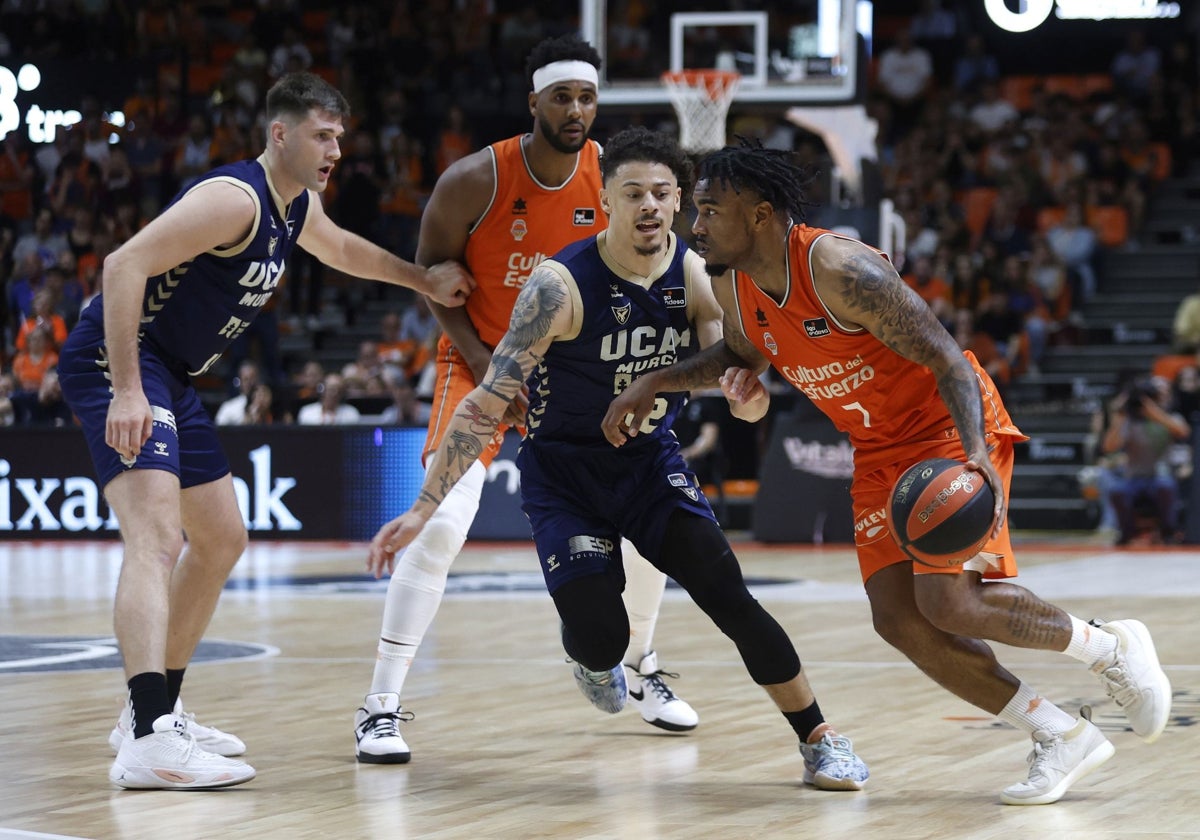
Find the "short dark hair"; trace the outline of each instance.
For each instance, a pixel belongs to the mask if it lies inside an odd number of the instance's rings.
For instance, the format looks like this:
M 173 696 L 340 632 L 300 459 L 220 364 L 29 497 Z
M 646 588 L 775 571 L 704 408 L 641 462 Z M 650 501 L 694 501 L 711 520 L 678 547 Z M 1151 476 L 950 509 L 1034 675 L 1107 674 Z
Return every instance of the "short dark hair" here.
M 554 62 L 576 60 L 583 61 L 591 64 L 599 70 L 602 64 L 602 59 L 598 51 L 589 43 L 572 32 L 559 36 L 543 40 L 532 49 L 527 58 L 525 68 L 527 82 L 531 91 L 533 87 L 533 72 Z
M 266 97 L 266 113 L 268 120 L 274 120 L 284 116 L 301 121 L 314 109 L 344 119 L 350 116 L 350 105 L 340 91 L 319 76 L 308 72 L 294 72 L 282 76 L 268 91 Z
M 642 162 L 659 163 L 668 166 L 675 176 L 679 185 L 686 192 L 689 188 L 692 172 L 691 160 L 670 135 L 640 126 L 633 126 L 618 132 L 605 143 L 600 162 L 602 179 L 605 183 L 623 163 Z
M 792 151 L 767 148 L 759 141 L 737 136 L 738 145 L 725 147 L 708 155 L 699 162 L 696 176 L 698 180 L 710 179 L 728 186 L 740 194 L 745 188 L 753 191 L 778 211 L 787 212 L 796 223 L 804 220 L 806 207 L 813 205 L 805 199 L 805 190 L 817 173 L 798 163 Z

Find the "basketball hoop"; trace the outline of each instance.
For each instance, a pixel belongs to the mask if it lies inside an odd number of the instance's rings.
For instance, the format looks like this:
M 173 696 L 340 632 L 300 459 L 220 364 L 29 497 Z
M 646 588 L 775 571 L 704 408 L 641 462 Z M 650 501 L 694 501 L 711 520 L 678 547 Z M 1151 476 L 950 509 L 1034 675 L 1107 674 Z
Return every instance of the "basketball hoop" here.
M 726 116 L 741 79 L 739 72 L 711 69 L 685 70 L 663 72 L 661 79 L 668 92 L 680 124 L 680 146 L 686 151 L 696 153 L 713 151 L 726 146 Z

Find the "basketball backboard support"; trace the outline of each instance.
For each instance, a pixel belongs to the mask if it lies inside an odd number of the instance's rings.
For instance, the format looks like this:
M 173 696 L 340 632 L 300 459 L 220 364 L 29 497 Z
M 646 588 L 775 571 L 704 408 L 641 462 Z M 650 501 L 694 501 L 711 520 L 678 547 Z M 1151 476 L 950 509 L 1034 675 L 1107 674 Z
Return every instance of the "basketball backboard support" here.
M 600 91 L 604 106 L 666 106 L 670 102 L 660 76 L 667 70 L 698 69 L 737 70 L 743 77 L 735 102 L 786 105 L 849 102 L 855 95 L 859 71 L 858 34 L 870 40 L 872 5 L 868 0 L 816 0 L 816 14 L 775 10 L 756 12 L 705 12 L 680 10 L 669 15 L 669 29 L 663 32 L 662 21 L 628 20 L 611 16 L 607 0 L 580 0 L 580 27 L 582 36 L 596 47 L 604 60 Z M 626 8 L 623 2 L 613 8 Z

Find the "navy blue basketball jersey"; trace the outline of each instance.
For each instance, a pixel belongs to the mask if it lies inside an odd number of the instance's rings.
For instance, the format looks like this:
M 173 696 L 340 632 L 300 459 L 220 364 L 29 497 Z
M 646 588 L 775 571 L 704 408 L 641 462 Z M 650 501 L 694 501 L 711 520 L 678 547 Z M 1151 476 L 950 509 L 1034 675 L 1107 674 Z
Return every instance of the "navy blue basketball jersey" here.
M 193 375 L 206 371 L 251 322 L 273 294 L 285 270 L 286 261 L 300 233 L 309 209 L 310 193 L 306 190 L 286 206 L 277 194 L 262 163 L 257 160 L 245 160 L 214 169 L 189 188 L 188 193 L 206 183 L 220 180 L 238 184 L 254 199 L 257 209 L 255 221 L 245 239 L 229 247 L 211 250 L 148 281 L 143 304 L 140 337 L 143 347 Z M 84 312 L 80 321 L 92 321 L 102 336 L 102 294 Z M 179 193 L 170 204 L 179 201 L 186 192 Z
M 698 338 L 690 327 L 685 261 L 688 250 L 672 234 L 668 252 L 650 278 L 634 277 L 608 256 L 604 233 L 569 246 L 539 266 L 556 271 L 565 280 L 574 300 L 577 335 L 556 339 L 529 379 L 530 401 L 526 424 L 530 441 L 561 441 L 578 445 L 610 448 L 599 426 L 613 398 L 644 372 L 672 364 L 698 351 Z M 657 443 L 670 436 L 669 428 L 685 397 L 683 393 L 658 396 L 653 412 L 627 446 Z

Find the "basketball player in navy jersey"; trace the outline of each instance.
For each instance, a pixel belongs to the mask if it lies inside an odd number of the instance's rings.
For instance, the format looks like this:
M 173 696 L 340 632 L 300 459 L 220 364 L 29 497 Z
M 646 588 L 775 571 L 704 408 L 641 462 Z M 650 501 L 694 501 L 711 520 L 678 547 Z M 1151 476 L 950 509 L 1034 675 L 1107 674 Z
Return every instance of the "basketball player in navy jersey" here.
M 747 591 L 738 563 L 669 426 L 684 402 L 678 393 L 659 400 L 634 444 L 614 451 L 599 427 L 611 399 L 644 370 L 671 365 L 720 340 L 721 314 L 700 260 L 670 230 L 691 165 L 672 139 L 643 128 L 631 128 L 611 138 L 601 160 L 601 207 L 609 217 L 608 231 L 571 245 L 537 266 L 518 297 L 507 332 L 499 342 L 484 380 L 460 402 L 429 466 L 423 488 L 410 510 L 383 526 L 372 543 L 367 567 L 377 575 L 391 569 L 396 551 L 414 540 L 456 483 L 490 443 L 492 434 L 529 377 L 528 433 L 520 452 L 522 506 L 529 518 L 546 583 L 562 622 L 562 639 L 581 691 L 601 710 L 615 714 L 627 701 L 627 684 L 622 659 L 629 637 L 629 622 L 621 597 L 624 581 L 620 542 L 623 535 L 660 570 L 673 577 L 736 645 L 752 678 L 763 687 L 799 736 L 807 782 L 823 789 L 858 790 L 869 774 L 847 739 L 825 722 L 794 649 L 784 630 Z
M 494 348 L 505 333 L 520 289 L 538 261 L 605 227 L 606 217 L 600 206 L 600 146 L 588 137 L 598 109 L 599 53 L 574 33 L 546 39 L 531 50 L 526 62 L 532 130 L 497 142 L 456 162 L 439 178 L 422 217 L 416 260 L 424 264 L 450 259 L 464 263 L 478 283 L 466 306 L 453 309 L 432 308 L 444 330 L 434 363 L 437 375 L 423 461 L 440 445 L 455 406 L 484 378 Z M 412 759 L 399 725 L 410 717 L 401 706 L 406 679 L 426 633 L 440 607 L 450 568 L 465 542 L 479 506 L 488 466 L 500 449 L 507 425 L 500 425 L 491 442 L 442 505 L 422 535 L 397 560 L 387 590 L 370 688 L 354 717 L 355 755 L 363 763 L 402 764 Z M 694 709 L 668 686 L 652 641 L 667 577 L 626 545 L 623 551 L 626 579 L 624 598 L 630 622 L 629 644 L 623 660 L 628 669 L 630 703 L 650 725 L 676 732 L 693 730 L 700 720 Z M 520 427 L 526 406 L 521 396 L 508 411 L 507 422 Z
M 235 785 L 253 778 L 255 769 L 231 756 L 245 751 L 240 739 L 194 722 L 177 701 L 184 670 L 210 619 L 226 578 L 248 542 L 225 455 L 189 377 L 205 372 L 249 324 L 274 293 L 294 244 L 345 273 L 409 287 L 448 306 L 463 304 L 474 283 L 458 263 L 448 263 L 427 269 L 408 263 L 332 223 L 318 200 L 340 155 L 339 142 L 349 105 L 339 92 L 314 74 L 285 75 L 267 94 L 267 147 L 261 157 L 216 168 L 171 202 L 161 215 L 104 260 L 104 293 L 86 309 L 62 351 L 59 368 L 64 397 L 81 422 L 107 500 L 119 520 L 125 555 L 115 598 L 114 624 L 128 682 L 130 702 L 109 742 L 118 750 L 109 778 L 120 787 L 190 789 Z

